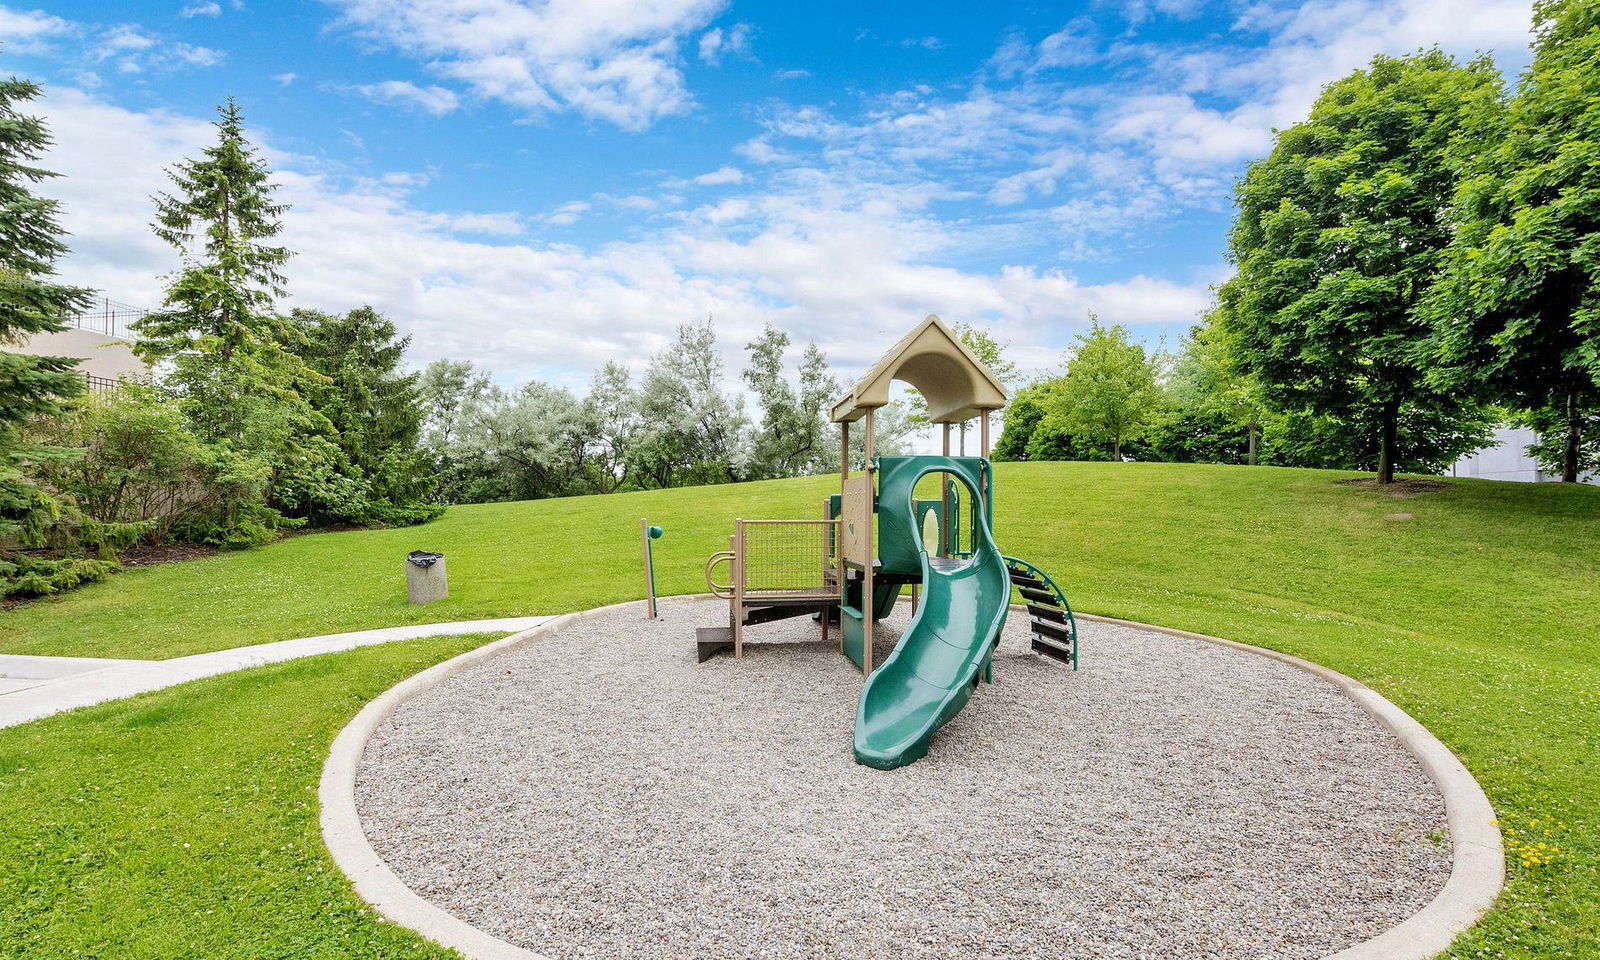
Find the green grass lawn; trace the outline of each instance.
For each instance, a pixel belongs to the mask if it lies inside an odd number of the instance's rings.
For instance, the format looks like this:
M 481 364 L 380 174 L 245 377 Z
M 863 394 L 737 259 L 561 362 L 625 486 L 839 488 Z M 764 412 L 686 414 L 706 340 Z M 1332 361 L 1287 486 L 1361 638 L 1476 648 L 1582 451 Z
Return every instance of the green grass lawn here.
M 361 958 L 400 960 L 454 955 L 382 920 L 360 901 L 326 852 L 320 837 L 316 788 L 332 739 L 363 703 L 407 676 L 485 640 L 475 636 L 411 641 L 257 668 L 0 730 L 0 955 L 9 958 Z
M 1440 736 L 1476 773 L 1508 825 L 1562 850 L 1546 865 L 1525 867 L 1514 857 L 1504 903 L 1454 951 L 1460 956 L 1525 957 L 1600 956 L 1600 489 L 1462 481 L 1422 495 L 1401 498 L 1339 481 L 1351 475 L 1316 471 L 1153 464 L 1001 464 L 996 483 L 996 538 L 1003 549 L 1047 568 L 1080 609 L 1201 631 L 1296 653 L 1347 673 L 1383 692 Z M 668 529 L 656 552 L 662 593 L 701 591 L 704 556 L 724 545 L 733 517 L 812 517 L 836 481 L 819 479 L 458 508 L 426 528 L 302 536 L 253 552 L 130 572 L 74 594 L 0 613 L 0 653 L 167 657 L 281 638 L 402 623 L 566 611 L 640 596 L 637 520 L 645 514 Z M 20 736 L 54 723 L 79 731 L 53 753 L 62 782 L 31 780 L 9 790 L 22 810 L 67 790 L 92 790 L 89 761 L 117 762 L 117 725 L 93 711 L 0 733 L 0 755 Z M 448 554 L 453 598 L 421 609 L 404 602 L 402 557 L 418 547 Z M 116 917 L 74 913 L 72 945 L 111 935 Z M 228 722 L 228 686 L 220 683 L 207 723 Z M 143 816 L 131 801 L 106 807 L 105 823 Z M 299 722 L 263 714 L 266 727 Z M 354 712 L 359 692 L 347 694 L 345 716 Z M 263 671 L 262 690 L 284 682 Z M 368 690 L 354 673 L 349 689 Z

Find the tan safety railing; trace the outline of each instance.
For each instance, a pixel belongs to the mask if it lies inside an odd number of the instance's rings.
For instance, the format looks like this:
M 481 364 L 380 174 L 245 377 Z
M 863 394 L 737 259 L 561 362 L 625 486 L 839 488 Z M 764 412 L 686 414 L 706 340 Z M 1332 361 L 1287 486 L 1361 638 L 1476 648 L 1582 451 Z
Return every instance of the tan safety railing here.
M 830 519 L 814 520 L 740 520 L 736 528 L 733 568 L 739 593 L 747 597 L 766 597 L 801 595 L 830 595 L 837 592 L 832 556 L 838 521 Z

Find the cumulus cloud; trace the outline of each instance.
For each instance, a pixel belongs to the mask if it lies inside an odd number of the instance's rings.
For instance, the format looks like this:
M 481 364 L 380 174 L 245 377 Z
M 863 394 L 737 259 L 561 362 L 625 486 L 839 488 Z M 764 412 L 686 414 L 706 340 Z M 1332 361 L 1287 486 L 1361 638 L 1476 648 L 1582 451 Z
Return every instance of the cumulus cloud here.
M 417 177 L 410 174 L 354 179 L 334 175 L 313 159 L 276 151 L 267 137 L 263 148 L 290 209 L 283 241 L 299 253 L 287 270 L 292 303 L 342 310 L 368 301 L 388 313 L 413 340 L 414 363 L 449 355 L 476 361 L 512 380 L 535 375 L 580 386 L 594 367 L 612 357 L 644 358 L 668 342 L 676 323 L 713 313 L 729 360 L 769 321 L 825 346 L 848 376 L 859 372 L 859 336 L 890 336 L 927 312 L 1002 326 L 1016 342 L 1058 342 L 1094 308 L 1109 320 L 1132 322 L 1187 320 L 1204 302 L 1204 287 L 1142 277 L 1110 284 L 1083 284 L 1063 272 L 1021 265 L 974 272 L 933 262 L 958 241 L 939 220 L 912 212 L 917 201 L 859 197 L 840 187 L 781 189 L 690 209 L 669 224 L 631 239 L 583 246 L 527 243 L 515 214 L 433 211 L 416 203 Z M 63 265 L 65 276 L 133 302 L 157 303 L 160 276 L 174 266 L 174 256 L 148 229 L 150 194 L 164 187 L 162 168 L 208 144 L 215 134 L 204 118 L 115 107 L 82 92 L 59 88 L 43 106 L 58 143 L 47 161 L 66 175 L 47 186 L 61 201 L 75 250 Z M 592 201 L 572 201 L 538 219 L 553 226 L 576 221 Z M 621 206 L 659 204 L 655 198 L 631 196 L 595 200 Z
M 720 64 L 724 56 L 750 57 L 751 24 L 740 22 L 725 31 L 721 28 L 714 28 L 702 34 L 698 43 L 698 53 L 700 61 L 713 65 Z
M 0 6 L 0 38 L 4 39 L 6 50 L 12 53 L 27 54 L 38 53 L 48 48 L 50 39 L 73 32 L 73 25 L 68 21 L 40 10 L 24 11 Z
M 730 166 L 724 166 L 716 170 L 692 178 L 693 183 L 699 185 L 716 185 L 739 184 L 744 182 L 745 178 L 743 171 L 736 167 Z
M 532 115 L 568 109 L 632 130 L 643 129 L 661 118 L 687 111 L 693 102 L 677 64 L 680 41 L 706 25 L 727 0 L 610 0 L 588 3 L 564 0 L 527 4 L 509 0 L 334 0 L 343 10 L 342 24 L 371 40 L 421 58 L 441 74 L 467 84 L 484 97 L 500 100 Z
M 213 0 L 207 0 L 207 2 L 198 2 L 183 6 L 178 15 L 183 18 L 206 17 L 219 17 L 222 12 L 221 5 Z
M 460 98 L 450 90 L 437 86 L 420 87 L 409 81 L 390 80 L 377 83 L 353 86 L 352 90 L 372 101 L 427 113 L 434 116 L 442 116 L 457 110 Z

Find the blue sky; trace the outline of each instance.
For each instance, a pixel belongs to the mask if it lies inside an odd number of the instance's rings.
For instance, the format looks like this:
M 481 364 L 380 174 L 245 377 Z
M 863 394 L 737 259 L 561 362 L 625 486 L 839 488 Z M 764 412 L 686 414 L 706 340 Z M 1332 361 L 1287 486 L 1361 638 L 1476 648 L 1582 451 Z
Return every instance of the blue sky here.
M 174 258 L 147 230 L 163 168 L 206 143 L 211 106 L 237 96 L 292 208 L 287 218 L 292 302 L 334 310 L 371 301 L 414 337 L 413 362 L 454 355 L 485 365 L 507 383 L 535 376 L 578 387 L 607 358 L 639 366 L 685 321 L 714 313 L 729 365 L 766 321 L 819 343 L 847 377 L 927 312 L 991 328 L 1029 371 L 1055 366 L 1092 310 L 1150 343 L 1176 342 L 1228 271 L 1224 256 L 1231 184 L 1270 145 L 1270 130 L 1301 118 L 1321 85 L 1371 58 L 1436 43 L 1461 56 L 1489 50 L 1512 75 L 1528 61 L 1527 0 L 1315 0 L 1305 3 L 1110 0 L 1088 3 L 758 3 L 739 0 L 419 0 L 79 2 L 0 5 L 0 54 L 9 70 L 41 80 L 58 145 L 50 159 L 75 249 L 62 272 L 122 300 L 153 305 Z

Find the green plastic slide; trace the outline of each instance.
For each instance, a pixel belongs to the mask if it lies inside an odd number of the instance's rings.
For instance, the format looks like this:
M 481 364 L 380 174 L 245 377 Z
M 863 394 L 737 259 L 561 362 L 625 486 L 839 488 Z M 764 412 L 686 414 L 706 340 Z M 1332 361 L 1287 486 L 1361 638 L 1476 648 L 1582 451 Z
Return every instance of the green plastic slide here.
M 1004 560 L 992 538 L 985 499 L 979 496 L 981 474 L 990 468 L 984 459 L 927 456 L 879 458 L 879 552 L 886 570 L 908 563 L 915 554 L 922 578 L 921 603 L 896 649 L 867 681 L 861 695 L 855 729 L 855 756 L 858 762 L 878 769 L 894 769 L 925 757 L 932 735 L 963 708 L 975 686 L 987 675 L 1008 610 L 1011 588 Z M 972 554 L 966 559 L 931 558 L 922 544 L 912 494 L 919 478 L 941 470 L 957 478 L 968 490 L 973 517 Z

